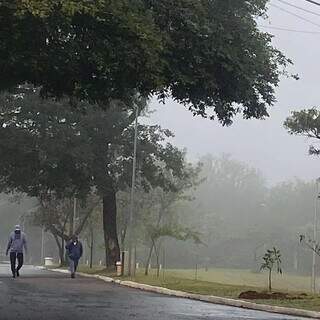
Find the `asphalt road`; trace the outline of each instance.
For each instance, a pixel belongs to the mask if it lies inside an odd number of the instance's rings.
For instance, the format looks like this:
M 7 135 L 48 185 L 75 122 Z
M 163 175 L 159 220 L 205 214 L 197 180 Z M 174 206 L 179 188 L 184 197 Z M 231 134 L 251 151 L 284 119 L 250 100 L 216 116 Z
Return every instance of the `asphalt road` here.
M 159 295 L 123 287 L 113 284 L 108 284 L 98 280 L 79 277 L 73 280 L 63 274 L 58 274 L 28 266 L 22 270 L 20 278 L 12 279 L 9 272 L 9 265 L 0 265 L 0 320 L 58 320 L 62 319 L 87 320 L 132 320 L 196 320 L 231 320 L 240 319 L 281 320 L 298 319 L 298 318 L 234 308 Z

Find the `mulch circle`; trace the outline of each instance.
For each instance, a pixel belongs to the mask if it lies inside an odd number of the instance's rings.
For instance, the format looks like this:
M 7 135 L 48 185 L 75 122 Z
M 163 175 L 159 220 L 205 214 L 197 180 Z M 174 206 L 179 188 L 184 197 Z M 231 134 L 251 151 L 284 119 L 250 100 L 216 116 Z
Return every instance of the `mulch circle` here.
M 250 291 L 247 291 L 240 293 L 239 297 L 240 299 L 255 300 L 266 300 L 271 299 L 282 300 L 286 300 L 290 299 L 292 300 L 301 299 L 305 298 L 305 294 L 297 295 L 291 295 L 287 293 L 277 292 L 264 292 Z

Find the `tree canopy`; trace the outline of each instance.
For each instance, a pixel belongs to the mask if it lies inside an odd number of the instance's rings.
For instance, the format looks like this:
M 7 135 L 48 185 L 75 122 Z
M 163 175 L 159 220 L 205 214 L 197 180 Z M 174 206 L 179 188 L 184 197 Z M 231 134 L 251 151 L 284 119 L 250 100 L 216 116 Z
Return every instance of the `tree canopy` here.
M 66 100 L 41 99 L 37 93 L 37 89 L 27 88 L 20 93 L 2 95 L 0 102 L 0 152 L 3 156 L 0 160 L 0 190 L 24 192 L 30 196 L 41 197 L 48 194 L 54 194 L 58 199 L 76 197 L 85 199 L 92 191 L 102 197 L 106 249 L 113 254 L 107 254 L 107 264 L 112 267 L 119 258 L 119 248 L 117 236 L 117 193 L 131 186 L 133 149 L 135 131 L 132 123 L 136 115 L 135 111 L 131 111 L 119 101 L 113 101 L 106 111 L 82 101 L 72 107 Z M 177 189 L 175 178 L 188 180 L 195 172 L 185 162 L 185 152 L 172 145 L 168 140 L 172 136 L 171 132 L 156 125 L 151 126 L 139 124 L 137 139 L 139 151 L 137 155 L 137 182 L 144 191 L 160 186 L 163 190 L 172 191 Z M 144 100 L 137 99 L 132 109 L 139 105 L 144 105 Z
M 310 109 L 306 109 L 299 111 L 294 111 L 291 116 L 285 121 L 284 125 L 290 134 L 304 136 L 318 140 L 320 140 L 320 111 L 316 108 L 312 108 Z M 320 155 L 320 148 L 314 145 L 311 145 L 309 149 L 310 154 L 316 155 Z
M 257 27 L 256 18 L 265 16 L 267 0 L 215 1 L 207 0 L 101 0 L 92 2 L 87 0 L 40 0 L 2 0 L 0 6 L 0 90 L 8 89 L 26 82 L 41 87 L 42 95 L 60 97 L 65 95 L 106 106 L 111 99 L 125 100 L 137 92 L 146 97 L 153 95 L 162 101 L 169 97 L 183 104 L 195 114 L 218 119 L 224 124 L 230 124 L 236 113 L 242 113 L 245 118 L 262 118 L 268 115 L 267 109 L 275 100 L 274 89 L 278 84 L 280 75 L 290 61 L 271 45 L 271 35 L 260 31 Z

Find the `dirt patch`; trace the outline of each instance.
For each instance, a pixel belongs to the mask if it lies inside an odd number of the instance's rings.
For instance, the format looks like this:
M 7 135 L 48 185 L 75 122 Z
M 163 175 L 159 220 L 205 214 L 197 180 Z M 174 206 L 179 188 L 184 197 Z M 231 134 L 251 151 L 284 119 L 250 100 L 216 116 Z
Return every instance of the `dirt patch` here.
M 240 299 L 255 300 L 266 300 L 270 299 L 279 300 L 286 300 L 290 299 L 291 300 L 302 299 L 306 297 L 306 294 L 295 295 L 291 295 L 287 293 L 277 292 L 264 292 L 250 291 L 247 291 L 240 293 L 239 297 Z

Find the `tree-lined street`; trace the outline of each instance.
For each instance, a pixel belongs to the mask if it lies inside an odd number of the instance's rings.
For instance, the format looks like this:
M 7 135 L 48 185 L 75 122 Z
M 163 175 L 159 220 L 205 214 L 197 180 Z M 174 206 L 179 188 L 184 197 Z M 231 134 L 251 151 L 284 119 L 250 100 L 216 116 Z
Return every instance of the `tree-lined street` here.
M 11 279 L 7 265 L 3 263 L 0 267 L 0 308 L 1 320 L 11 320 L 15 319 L 34 320 L 46 319 L 50 320 L 71 319 L 85 320 L 89 319 L 94 320 L 106 319 L 111 320 L 119 319 L 123 320 L 132 319 L 147 320 L 151 319 L 156 320 L 164 319 L 171 320 L 193 320 L 197 319 L 216 320 L 238 320 L 242 319 L 273 320 L 282 320 L 299 319 L 286 316 L 209 304 L 189 300 L 158 295 L 122 287 L 112 284 L 108 284 L 98 280 L 86 278 L 68 279 L 66 275 L 42 270 L 29 266 L 25 268 L 23 276 L 18 279 Z
M 0 211 L 0 249 L 10 258 L 11 278 L 8 265 L 0 263 L 0 319 L 139 319 L 291 319 L 283 316 L 210 304 L 147 293 L 85 278 L 63 275 L 30 266 L 23 268 L 23 263 L 65 267 L 69 264 L 71 276 L 90 267 L 90 271 L 156 286 L 230 299 L 246 299 L 273 305 L 320 311 L 320 297 L 316 284 L 316 253 L 320 256 L 318 228 L 319 185 L 297 179 L 273 186 L 253 164 L 234 159 L 231 154 L 238 149 L 249 155 L 242 142 L 260 137 L 253 132 L 245 139 L 232 134 L 236 144 L 224 154 L 216 155 L 217 145 L 226 143 L 222 136 L 209 134 L 197 135 L 203 125 L 193 129 L 181 119 L 178 125 L 170 129 L 152 120 L 154 103 L 180 105 L 191 116 L 228 127 L 244 122 L 266 120 L 276 112 L 275 105 L 279 96 L 278 87 L 282 79 L 299 80 L 290 57 L 265 29 L 316 35 L 320 32 L 274 27 L 267 16 L 271 7 L 319 27 L 320 25 L 278 6 L 275 2 L 315 16 L 319 13 L 283 0 L 105 0 L 1 0 L 0 7 L 0 202 L 8 202 Z M 282 124 L 290 134 L 314 139 L 308 153 L 319 156 L 320 114 L 317 108 L 293 112 Z M 198 273 L 203 268 L 207 274 L 212 269 L 232 269 L 240 277 L 241 271 L 250 272 L 256 277 L 266 270 L 265 283 L 223 283 L 220 278 L 214 282 L 202 280 Z M 299 288 L 277 287 L 275 273 L 305 276 L 310 270 L 310 249 L 314 251 L 312 263 L 312 291 L 299 292 Z M 214 154 L 204 153 L 194 158 L 184 145 L 176 144 L 175 131 L 183 128 L 186 141 L 197 136 L 197 145 L 214 147 Z M 178 278 L 188 268 L 192 274 L 191 278 Z M 315 313 L 285 310 L 290 314 L 311 315 Z M 278 166 L 278 154 L 272 156 L 272 166 Z M 307 4 L 320 6 L 319 0 L 306 0 Z M 289 146 L 285 143 L 281 151 L 290 154 Z M 174 119 L 174 110 L 162 111 Z M 279 138 L 272 134 L 273 145 Z M 259 151 L 250 148 L 253 157 Z M 265 159 L 265 150 L 259 155 Z M 268 292 L 264 289 L 268 279 Z M 313 237 L 308 236 L 312 227 Z

